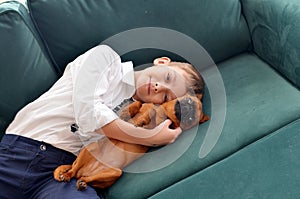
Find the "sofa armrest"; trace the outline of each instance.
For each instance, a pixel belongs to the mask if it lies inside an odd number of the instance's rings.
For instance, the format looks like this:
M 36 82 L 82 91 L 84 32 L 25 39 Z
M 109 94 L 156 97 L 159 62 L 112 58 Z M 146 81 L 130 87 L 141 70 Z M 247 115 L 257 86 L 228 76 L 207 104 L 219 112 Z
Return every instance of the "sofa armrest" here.
M 283 0 L 242 0 L 243 8 L 249 27 L 251 34 L 255 53 L 271 65 L 297 86 L 300 89 L 300 10 L 300 2 L 297 0 L 281 1 Z
M 17 1 L 9 1 L 0 4 L 0 33 L 1 37 L 0 42 L 0 47 L 1 51 L 0 56 L 0 134 L 0 140 L 10 122 L 11 122 L 17 112 L 24 106 L 42 94 L 56 81 L 58 77 L 56 72 L 49 61 L 48 57 L 45 53 L 43 47 L 30 19 L 29 15 L 25 7 Z

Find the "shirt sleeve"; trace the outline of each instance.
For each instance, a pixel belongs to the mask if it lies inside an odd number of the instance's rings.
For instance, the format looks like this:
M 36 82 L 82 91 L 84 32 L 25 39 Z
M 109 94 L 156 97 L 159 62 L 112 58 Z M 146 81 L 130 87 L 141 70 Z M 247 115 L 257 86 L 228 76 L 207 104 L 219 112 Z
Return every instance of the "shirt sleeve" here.
M 121 60 L 118 54 L 109 47 L 104 45 L 100 45 L 93 48 L 75 60 L 71 69 L 73 81 L 73 93 L 72 97 L 75 119 L 76 123 L 79 127 L 79 133 L 84 134 L 95 131 L 118 117 L 104 102 L 103 95 L 104 97 L 106 92 L 109 92 L 111 75 L 111 66 L 121 65 Z

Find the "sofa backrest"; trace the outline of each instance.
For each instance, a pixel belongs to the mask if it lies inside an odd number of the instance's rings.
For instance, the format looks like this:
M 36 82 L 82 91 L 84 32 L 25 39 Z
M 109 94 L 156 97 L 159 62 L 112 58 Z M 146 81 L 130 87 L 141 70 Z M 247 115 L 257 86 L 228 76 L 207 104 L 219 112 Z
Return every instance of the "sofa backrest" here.
M 133 0 L 112 0 L 108 1 L 98 0 L 27 0 L 31 16 L 45 43 L 56 67 L 61 73 L 67 64 L 83 52 L 115 34 L 136 28 L 145 27 L 160 27 L 178 31 L 190 37 L 202 45 L 216 62 L 220 61 L 243 51 L 247 50 L 251 42 L 247 25 L 241 11 L 241 6 L 239 0 L 228 0 L 224 1 L 216 0 L 190 0 L 186 1 L 180 0 L 153 0 L 149 1 L 145 0 L 141 1 Z M 144 59 L 146 63 L 150 63 L 155 55 L 148 56 L 152 53 L 145 52 L 141 54 L 135 53 L 129 58 L 135 61 L 137 59 Z
M 1 49 L 0 58 L 1 62 L 0 63 L 0 138 L 18 110 L 31 101 L 36 98 L 52 85 L 57 78 L 57 75 L 54 69 L 43 52 L 43 48 L 39 44 L 38 38 L 30 21 L 30 18 L 25 7 L 17 2 L 6 3 L 0 4 L 0 45 Z

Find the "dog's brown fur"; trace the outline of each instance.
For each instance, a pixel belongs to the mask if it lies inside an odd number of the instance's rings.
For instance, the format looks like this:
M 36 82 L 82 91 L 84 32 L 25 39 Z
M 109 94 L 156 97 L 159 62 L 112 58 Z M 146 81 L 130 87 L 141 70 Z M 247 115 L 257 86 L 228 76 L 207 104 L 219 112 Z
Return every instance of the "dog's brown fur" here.
M 106 188 L 112 185 L 122 174 L 122 169 L 129 164 L 146 153 L 149 147 L 140 145 L 127 143 L 114 139 L 105 137 L 84 147 L 72 165 L 60 165 L 54 172 L 54 178 L 58 181 L 68 182 L 73 177 L 77 178 L 77 188 L 80 190 L 85 190 L 87 186 L 87 183 L 96 188 Z M 187 95 L 165 103 L 159 106 L 149 103 L 134 102 L 121 111 L 120 118 L 133 124 L 140 127 L 153 128 L 168 118 L 173 122 L 174 127 L 181 127 L 184 131 L 200 123 L 207 121 L 209 117 L 203 114 L 202 109 L 201 96 L 196 97 L 191 95 Z M 181 108 L 181 118 L 178 118 L 178 109 Z M 183 107 L 187 105 L 187 109 Z M 187 116 L 190 118 L 185 118 Z

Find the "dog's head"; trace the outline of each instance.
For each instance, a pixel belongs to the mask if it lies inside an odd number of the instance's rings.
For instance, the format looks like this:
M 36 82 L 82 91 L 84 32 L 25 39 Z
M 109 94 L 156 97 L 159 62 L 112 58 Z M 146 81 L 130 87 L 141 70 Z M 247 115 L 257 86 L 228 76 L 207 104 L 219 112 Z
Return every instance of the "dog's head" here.
M 136 101 L 125 107 L 120 114 L 120 118 L 124 120 L 139 126 L 146 128 L 153 128 L 168 118 L 172 121 L 172 128 L 181 127 L 184 131 L 198 124 L 209 120 L 209 117 L 203 114 L 202 107 L 201 96 L 193 96 L 187 93 L 186 95 L 164 103 L 161 105 L 155 105 L 152 103 L 143 103 Z
M 203 113 L 202 108 L 202 103 L 200 99 L 198 97 L 190 95 L 191 94 L 187 94 L 183 96 L 163 104 L 162 105 L 168 118 L 173 122 L 174 127 L 181 127 L 182 130 L 187 130 L 200 123 L 202 123 L 208 120 L 209 120 L 209 116 L 207 116 Z

